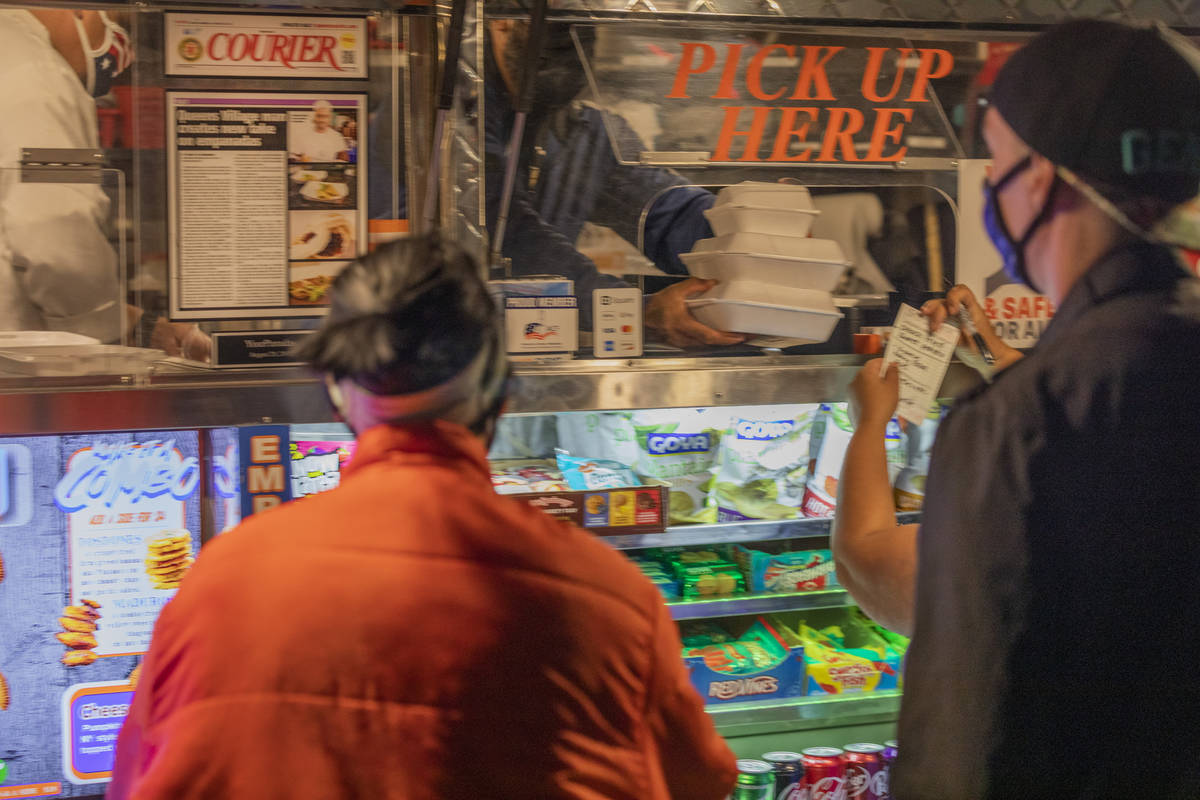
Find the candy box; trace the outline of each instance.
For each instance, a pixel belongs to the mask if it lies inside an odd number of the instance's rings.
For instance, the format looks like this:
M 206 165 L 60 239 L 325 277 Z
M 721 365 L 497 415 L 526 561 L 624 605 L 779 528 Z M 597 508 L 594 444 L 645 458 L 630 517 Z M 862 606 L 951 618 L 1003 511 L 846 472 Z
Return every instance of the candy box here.
M 788 646 L 771 624 L 759 617 L 750 627 L 732 642 L 716 642 L 684 650 L 684 661 L 692 683 L 707 704 L 771 700 L 803 695 L 804 686 L 804 649 L 802 645 Z
M 680 595 L 685 600 L 700 600 L 731 596 L 745 593 L 745 579 L 740 569 L 733 563 L 722 561 L 716 562 L 688 564 L 680 563 L 676 565 L 675 577 L 679 585 Z
M 898 689 L 902 654 L 895 650 L 856 615 L 844 609 L 822 611 L 806 612 L 802 615 L 781 615 L 771 618 L 783 640 L 790 646 L 802 646 L 804 650 L 806 695 L 841 694 Z M 807 624 L 805 617 L 814 624 Z
M 733 556 L 745 575 L 749 591 L 754 593 L 773 592 L 793 592 L 828 589 L 837 586 L 836 570 L 831 551 L 827 549 L 792 551 L 773 553 L 740 545 L 733 547 Z
M 627 487 L 598 489 L 585 491 L 565 490 L 543 491 L 528 491 L 510 496 L 561 520 L 603 535 L 632 534 L 664 531 L 666 525 L 667 487 L 656 482 L 643 480 L 641 484 Z M 507 473 L 508 461 L 493 462 L 493 473 Z
M 680 636 L 685 649 L 701 647 L 709 645 L 735 641 L 738 638 L 715 621 L 703 620 L 682 621 L 679 625 Z

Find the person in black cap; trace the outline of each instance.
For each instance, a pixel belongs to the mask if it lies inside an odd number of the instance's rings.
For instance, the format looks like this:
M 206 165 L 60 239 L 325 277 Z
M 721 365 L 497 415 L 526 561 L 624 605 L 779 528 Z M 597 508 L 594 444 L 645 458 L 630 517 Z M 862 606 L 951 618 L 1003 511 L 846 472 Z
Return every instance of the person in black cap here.
M 983 126 L 994 168 L 985 186 L 985 224 L 1010 276 L 1049 296 L 1058 310 L 1035 349 L 1023 356 L 987 334 L 1003 368 L 992 381 L 957 398 L 934 446 L 922 524 L 896 527 L 885 459 L 884 430 L 897 405 L 898 371 L 866 364 L 851 389 L 859 421 L 847 455 L 839 511 L 832 543 L 841 579 L 869 615 L 914 637 L 907 661 L 893 796 L 901 800 L 983 798 L 1199 798 L 1200 646 L 1192 615 L 1200 603 L 1200 424 L 1200 284 L 1153 232 L 1170 209 L 1200 192 L 1200 56 L 1183 38 L 1167 29 L 1088 20 L 1051 27 L 1012 56 L 997 78 Z M 974 297 L 961 286 L 923 309 L 934 328 L 965 305 L 983 333 L 992 330 Z

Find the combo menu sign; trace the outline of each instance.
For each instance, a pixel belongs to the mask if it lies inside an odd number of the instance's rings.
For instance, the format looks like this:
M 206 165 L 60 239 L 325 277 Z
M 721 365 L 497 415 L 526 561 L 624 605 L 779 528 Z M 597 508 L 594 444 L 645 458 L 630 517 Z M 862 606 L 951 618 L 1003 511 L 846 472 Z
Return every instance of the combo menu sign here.
M 367 33 L 365 20 L 360 18 L 196 13 L 167 13 L 166 17 L 165 70 L 167 75 L 190 76 L 215 76 L 366 79 L 367 75 Z
M 193 430 L 0 438 L 0 554 L 4 572 L 0 587 L 0 798 L 96 797 L 112 773 L 118 734 L 139 681 L 140 666 L 160 611 L 174 595 L 200 550 L 201 471 L 199 435 Z

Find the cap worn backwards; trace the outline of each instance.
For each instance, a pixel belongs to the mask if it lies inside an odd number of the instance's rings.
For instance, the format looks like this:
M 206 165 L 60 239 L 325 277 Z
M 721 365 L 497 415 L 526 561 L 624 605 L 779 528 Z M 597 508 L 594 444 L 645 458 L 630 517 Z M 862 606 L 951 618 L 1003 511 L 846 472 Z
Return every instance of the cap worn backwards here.
M 1200 192 L 1200 53 L 1182 36 L 1161 25 L 1138 27 L 1100 20 L 1078 20 L 1051 27 L 1014 53 L 998 75 L 991 93 L 991 104 L 1027 145 L 1050 161 L 1096 183 L 1101 192 L 1182 202 Z

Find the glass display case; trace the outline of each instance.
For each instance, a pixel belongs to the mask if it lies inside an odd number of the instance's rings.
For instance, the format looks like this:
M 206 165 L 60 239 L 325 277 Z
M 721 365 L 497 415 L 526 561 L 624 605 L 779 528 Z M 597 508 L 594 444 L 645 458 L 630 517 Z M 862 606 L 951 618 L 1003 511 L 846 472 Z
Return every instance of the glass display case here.
M 245 514 L 337 485 L 342 464 L 353 454 L 352 436 L 334 421 L 318 384 L 306 373 L 287 368 L 242 375 L 218 385 L 190 375 L 131 378 L 123 387 L 91 378 L 6 379 L 0 383 L 1 465 L 0 556 L 5 567 L 0 599 L 9 611 L 0 616 L 0 664 L 8 707 L 0 716 L 7 776 L 2 786 L 48 786 L 46 796 L 90 796 L 103 786 L 121 710 L 127 704 L 156 609 L 171 596 L 191 557 L 207 540 L 232 528 Z M 553 456 L 563 425 L 594 429 L 601 414 L 629 420 L 645 409 L 674 408 L 666 416 L 694 413 L 694 406 L 713 409 L 713 430 L 729 428 L 734 413 L 771 417 L 842 400 L 862 357 L 830 356 L 570 363 L 524 366 L 518 372 L 511 416 L 498 436 L 493 461 Z M 740 755 L 821 743 L 888 738 L 899 705 L 899 690 L 815 694 L 794 683 L 791 696 L 710 706 L 714 721 Z M 611 526 L 597 534 L 637 558 L 666 549 L 740 548 L 786 553 L 828 550 L 829 518 L 806 518 L 793 506 L 780 519 L 674 524 L 668 499 L 659 529 L 626 534 Z M 853 603 L 842 589 L 827 584 L 813 590 L 770 592 L 744 588 L 732 595 L 670 599 L 672 615 L 683 624 L 716 619 L 735 628 L 760 619 L 794 621 L 819 610 L 846 609 Z M 94 642 L 73 635 L 77 617 L 89 614 L 85 600 L 94 602 L 100 631 Z M 973 380 L 970 371 L 956 364 L 949 373 L 943 393 L 953 394 Z M 628 438 L 600 431 L 583 450 L 595 450 Z

